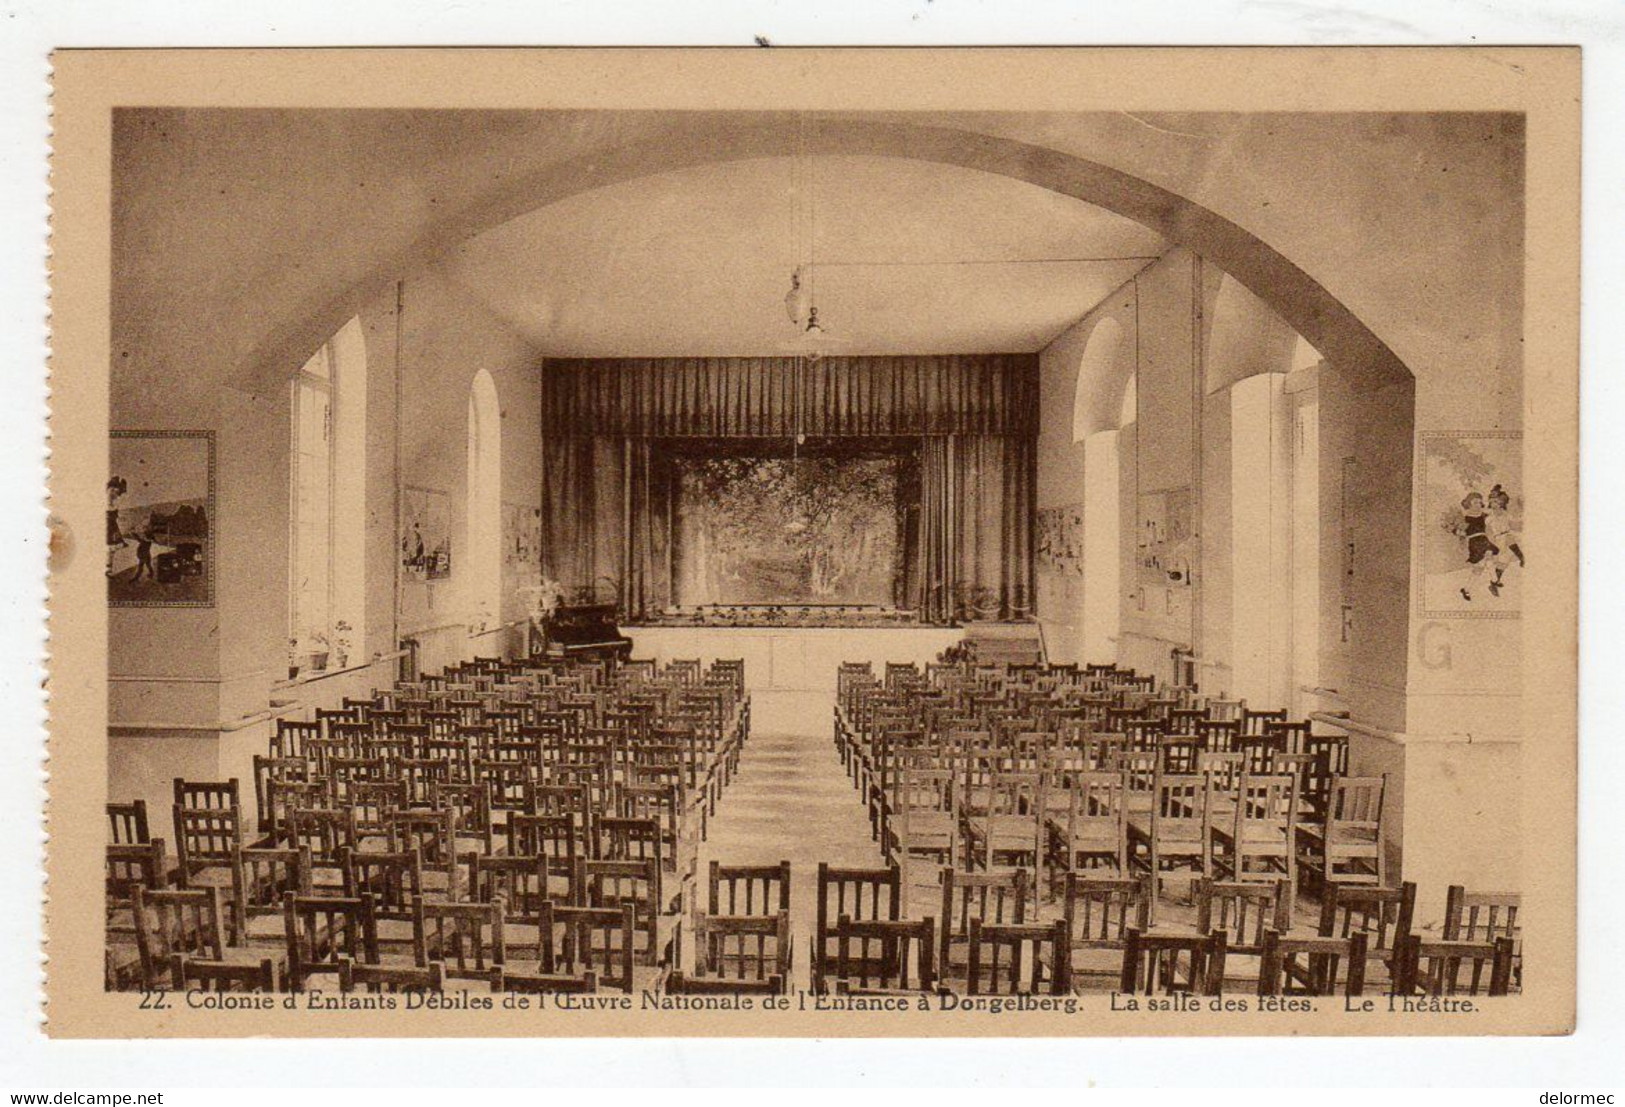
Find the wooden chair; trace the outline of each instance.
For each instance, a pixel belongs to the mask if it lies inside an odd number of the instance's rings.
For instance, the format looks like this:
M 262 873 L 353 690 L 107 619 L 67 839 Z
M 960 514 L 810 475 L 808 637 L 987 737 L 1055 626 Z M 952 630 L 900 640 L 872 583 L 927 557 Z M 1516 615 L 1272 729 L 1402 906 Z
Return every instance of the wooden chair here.
M 1192 733 L 1163 733 L 1154 736 L 1154 744 L 1159 757 L 1159 765 L 1165 773 L 1177 775 L 1197 773 L 1197 756 L 1203 751 L 1202 738 Z
M 1412 934 L 1401 943 L 1396 955 L 1396 970 L 1392 988 L 1393 994 L 1403 997 L 1473 995 L 1504 996 L 1509 994 L 1514 953 L 1514 940 L 1505 937 L 1486 942 L 1424 940 L 1420 935 Z
M 273 944 L 280 946 L 285 942 L 285 896 L 290 893 L 307 897 L 313 892 L 309 851 L 303 848 L 279 847 L 253 847 L 239 850 L 233 860 L 232 905 L 232 945 Z
M 1396 888 L 1381 888 L 1364 885 L 1333 884 L 1323 889 L 1318 932 L 1321 937 L 1348 938 L 1358 933 L 1366 936 L 1368 961 L 1366 976 L 1370 978 L 1373 963 L 1381 969 L 1384 979 L 1392 980 L 1399 952 L 1411 934 L 1417 886 L 1410 881 Z
M 348 851 L 356 848 L 355 812 L 348 808 L 322 807 L 318 808 L 293 808 L 286 812 L 282 827 L 281 844 L 293 848 L 302 848 L 309 851 L 312 883 L 316 887 L 336 890 L 342 887 L 345 858 Z
M 543 906 L 543 940 L 538 948 L 540 972 L 545 975 L 559 974 L 581 977 L 592 973 L 596 978 L 597 984 L 630 994 L 636 990 L 634 971 L 638 925 L 634 906 L 628 902 L 617 907 L 555 906 L 549 903 Z M 561 932 L 563 939 L 554 945 L 555 932 Z
M 1298 780 L 1290 775 L 1249 776 L 1243 775 L 1232 819 L 1227 826 L 1216 823 L 1210 829 L 1214 870 L 1236 881 L 1285 879 L 1289 887 L 1296 887 L 1297 842 L 1294 834 L 1298 826 Z
M 1448 941 L 1485 942 L 1506 938 L 1514 943 L 1511 985 L 1513 989 L 1521 988 L 1522 936 L 1520 917 L 1521 897 L 1518 893 L 1500 892 L 1472 892 L 1459 885 L 1448 887 L 1443 936 Z
M 1277 773 L 1275 761 L 1278 756 L 1288 753 L 1284 736 L 1247 733 L 1243 733 L 1235 739 L 1234 751 L 1242 754 L 1244 761 L 1244 770 L 1248 775 L 1261 776 Z
M 325 792 L 325 785 L 312 781 L 309 764 L 304 757 L 265 757 L 254 755 L 252 769 L 256 806 L 256 828 L 264 836 L 275 836 L 278 831 L 280 813 L 288 806 L 313 806 L 320 802 L 317 797 Z
M 171 986 L 178 991 L 273 993 L 279 990 L 275 965 L 271 959 L 266 958 L 254 963 L 236 963 L 198 959 L 179 954 L 171 959 Z
M 1258 990 L 1260 996 L 1289 995 L 1328 996 L 1337 994 L 1341 965 L 1344 995 L 1354 998 L 1363 994 L 1368 953 L 1366 935 L 1359 931 L 1346 938 L 1304 937 L 1283 937 L 1277 929 L 1266 929 L 1262 946 Z
M 489 980 L 491 971 L 506 964 L 506 951 L 503 904 L 500 898 L 490 903 L 450 903 L 430 901 L 419 895 L 413 901 L 414 933 L 414 963 L 421 968 L 435 962 L 441 965 L 446 979 Z
M 1194 725 L 1194 731 L 1201 743 L 1202 749 L 1209 752 L 1233 752 L 1241 732 L 1239 720 L 1199 719 Z
M 696 912 L 694 919 L 694 976 L 689 980 L 764 983 L 776 977 L 782 982 L 790 974 L 792 947 L 789 913 L 786 909 L 771 915 L 714 916 Z
M 1129 929 L 1147 930 L 1150 921 L 1151 885 L 1149 877 L 1097 876 L 1074 872 L 1066 875 L 1062 919 L 1066 926 L 1069 943 L 1069 962 L 1074 988 L 1081 991 L 1095 990 L 1097 984 L 1105 984 L 1098 990 L 1106 990 L 1120 979 L 1123 953 Z
M 443 966 L 438 962 L 430 962 L 427 966 L 373 965 L 355 962 L 347 957 L 339 957 L 337 971 L 340 993 L 351 993 L 360 988 L 371 993 L 438 993 L 444 990 L 445 975 Z
M 224 888 L 230 885 L 233 857 L 242 844 L 240 816 L 238 807 L 188 806 L 178 803 L 173 808 L 177 850 L 177 882 L 183 887 L 211 886 Z M 177 792 L 184 782 L 177 780 Z
M 506 939 L 510 949 L 529 945 L 539 950 L 551 942 L 549 909 L 554 902 L 576 903 L 580 898 L 572 893 L 555 897 L 550 886 L 550 876 L 545 859 L 526 855 L 489 857 L 471 852 L 466 857 L 468 901 L 481 904 L 494 904 L 500 901 L 503 907 Z M 574 875 L 566 878 L 573 892 L 581 886 Z M 537 960 L 544 960 L 544 955 L 538 951 Z
M 709 978 L 692 976 L 673 969 L 666 974 L 660 989 L 663 993 L 673 995 L 752 995 L 775 996 L 785 994 L 785 976 L 774 974 L 760 980 L 719 977 Z
M 1222 995 L 1226 952 L 1226 934 L 1222 930 L 1206 936 L 1146 933 L 1136 927 L 1129 929 L 1125 942 L 1118 990 L 1126 994 L 1175 994 Z
M 300 896 L 290 892 L 283 897 L 288 963 L 288 983 L 291 991 L 302 992 L 310 976 L 319 973 L 337 974 L 340 957 L 371 964 L 379 964 L 376 944 L 371 938 L 372 929 L 367 899 L 329 896 Z
M 904 909 L 900 872 L 896 867 L 873 869 L 834 868 L 821 861 L 818 868 L 815 931 L 811 938 L 810 967 L 813 991 L 822 991 L 826 970 L 832 966 L 834 957 L 832 920 L 846 917 L 859 921 L 894 921 L 902 917 Z
M 1380 887 L 1386 884 L 1386 869 L 1383 812 L 1387 776 L 1343 777 L 1332 782 L 1323 823 L 1319 826 L 1299 825 L 1296 830 L 1299 866 L 1318 888 L 1333 884 L 1362 884 Z
M 592 856 L 605 860 L 638 861 L 653 860 L 658 867 L 664 868 L 663 832 L 659 819 L 601 817 L 597 824 L 597 837 L 598 851 Z
M 1209 786 L 1206 778 L 1198 775 L 1172 775 L 1157 773 L 1152 793 L 1152 805 L 1148 819 L 1131 813 L 1128 829 L 1130 863 L 1148 874 L 1152 880 L 1151 921 L 1156 922 L 1156 904 L 1162 893 L 1162 885 L 1170 879 L 1182 879 L 1190 883 L 1212 875 L 1211 855 L 1212 829 Z
M 373 941 L 383 950 L 389 947 L 401 949 L 415 944 L 416 903 L 423 895 L 421 852 L 413 848 L 398 852 L 376 852 L 346 849 L 341 854 L 343 878 L 342 895 L 349 898 L 368 898 Z
M 456 833 L 453 813 L 448 810 L 410 809 L 405 811 L 387 812 L 382 815 L 386 848 L 390 853 L 416 849 L 423 863 L 422 881 L 425 891 L 453 900 L 461 899 L 465 890 L 460 882 L 459 856 L 456 851 Z
M 1128 847 L 1126 798 L 1122 775 L 1112 772 L 1091 771 L 1073 774 L 1066 796 L 1068 801 L 1064 825 L 1052 819 L 1049 825 L 1049 857 L 1052 889 L 1065 874 L 1107 867 L 1120 874 L 1126 872 Z
M 576 825 L 569 815 L 534 815 L 511 813 L 505 825 L 506 852 L 509 857 L 532 857 L 540 859 L 548 876 L 568 879 L 574 874 L 579 858 L 589 855 L 578 852 L 579 843 Z
M 915 858 L 923 854 L 935 866 L 953 868 L 959 864 L 959 815 L 956 802 L 957 786 L 956 774 L 952 770 L 908 768 L 900 772 L 892 809 L 896 812 L 884 820 L 882 834 L 891 834 L 891 842 L 885 843 L 900 871 L 900 878 L 906 896 L 913 884 L 911 875 Z
M 1240 714 L 1241 727 L 1243 735 L 1264 735 L 1266 723 L 1287 723 L 1288 713 L 1286 709 L 1270 710 L 1253 710 L 1243 707 Z
M 984 813 L 967 815 L 963 820 L 966 836 L 966 860 L 971 866 L 991 870 L 1002 865 L 1031 868 L 1035 872 L 1043 866 L 1045 830 L 1042 817 L 1044 805 L 1043 776 L 1037 772 L 996 772 L 985 778 L 976 807 Z M 967 791 L 968 801 L 974 802 L 978 793 Z
M 137 799 L 129 803 L 107 803 L 106 808 L 110 832 L 109 845 L 146 845 L 151 839 L 145 801 Z
M 1265 935 L 1272 930 L 1280 934 L 1288 934 L 1292 928 L 1294 902 L 1290 883 L 1284 878 L 1270 883 L 1204 880 L 1195 885 L 1196 929 L 1198 934 L 1206 935 L 1221 929 L 1227 933 L 1227 955 L 1232 956 L 1262 956 Z
M 927 918 L 918 921 L 878 920 L 856 921 L 842 914 L 838 919 L 832 935 L 835 943 L 835 956 L 823 983 L 824 987 L 842 995 L 908 995 L 935 994 L 936 978 L 933 960 L 934 920 Z
M 132 910 L 143 985 L 149 989 L 160 988 L 175 956 L 184 955 L 217 962 L 225 960 L 223 901 L 218 888 L 151 890 L 136 885 L 132 891 Z
M 270 752 L 272 758 L 305 758 L 307 741 L 321 738 L 322 732 L 320 723 L 285 719 L 276 719 L 276 731 L 271 742 Z
M 109 925 L 133 933 L 131 921 L 118 919 L 119 914 L 130 910 L 134 888 L 141 887 L 155 890 L 167 887 L 166 858 L 163 839 L 154 839 L 142 844 L 110 845 L 105 848 L 105 889 Z
M 1070 991 L 1070 943 L 1066 921 L 1060 918 L 1049 924 L 996 924 L 972 918 L 969 927 L 967 992 L 971 995 L 1066 994 Z
M 190 809 L 213 809 L 217 810 L 240 809 L 239 788 L 238 780 L 234 778 L 224 781 L 202 782 L 190 782 L 179 777 L 173 779 L 173 805 Z
M 725 866 L 712 859 L 708 874 L 708 912 L 712 915 L 770 915 L 789 910 L 791 890 L 791 863 L 783 860 L 776 865 L 750 866 Z
M 584 903 L 588 906 L 602 908 L 618 908 L 624 904 L 632 906 L 637 924 L 638 941 L 637 958 L 639 964 L 651 965 L 660 961 L 671 938 L 671 926 L 677 916 L 667 914 L 663 893 L 663 874 L 656 859 L 649 858 L 642 860 L 583 860 L 579 869 L 583 878 Z
M 1028 871 L 1024 869 L 1005 870 L 989 873 L 965 873 L 949 868 L 941 871 L 942 908 L 937 959 L 938 978 L 962 978 L 968 968 L 968 959 L 954 955 L 963 951 L 970 939 L 971 924 L 977 920 L 990 924 L 1026 924 L 1028 901 L 1036 895 Z
M 597 977 L 590 971 L 577 975 L 566 973 L 525 973 L 501 967 L 492 971 L 490 978 L 492 992 L 509 992 L 523 994 L 589 994 L 597 991 Z

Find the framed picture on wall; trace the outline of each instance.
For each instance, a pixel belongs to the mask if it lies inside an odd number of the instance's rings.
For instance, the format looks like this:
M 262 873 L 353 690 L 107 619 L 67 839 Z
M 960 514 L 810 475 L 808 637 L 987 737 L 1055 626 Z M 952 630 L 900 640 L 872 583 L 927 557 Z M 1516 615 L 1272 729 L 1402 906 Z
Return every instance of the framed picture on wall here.
M 1521 614 L 1525 553 L 1523 535 L 1522 433 L 1511 431 L 1442 431 L 1421 433 L 1416 503 L 1420 570 L 1419 609 L 1423 618 L 1517 619 Z
M 164 607 L 211 607 L 214 602 L 216 520 L 215 511 L 215 444 L 213 431 L 174 430 L 158 431 L 118 430 L 111 432 L 106 518 L 106 573 L 111 606 Z

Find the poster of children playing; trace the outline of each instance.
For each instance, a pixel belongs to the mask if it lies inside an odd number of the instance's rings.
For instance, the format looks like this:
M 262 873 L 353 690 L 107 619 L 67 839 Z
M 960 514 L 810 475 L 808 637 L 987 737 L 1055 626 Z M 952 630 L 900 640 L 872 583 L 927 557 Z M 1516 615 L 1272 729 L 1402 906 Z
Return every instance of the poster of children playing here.
M 107 572 L 109 601 L 116 606 L 207 606 L 212 603 L 213 481 L 213 438 L 206 432 L 114 432 L 110 443 L 110 475 L 107 485 Z
M 1448 432 L 1423 435 L 1418 522 L 1421 540 L 1421 612 L 1424 617 L 1517 618 L 1520 612 L 1525 554 L 1521 533 L 1524 508 L 1521 479 L 1521 435 L 1516 432 Z

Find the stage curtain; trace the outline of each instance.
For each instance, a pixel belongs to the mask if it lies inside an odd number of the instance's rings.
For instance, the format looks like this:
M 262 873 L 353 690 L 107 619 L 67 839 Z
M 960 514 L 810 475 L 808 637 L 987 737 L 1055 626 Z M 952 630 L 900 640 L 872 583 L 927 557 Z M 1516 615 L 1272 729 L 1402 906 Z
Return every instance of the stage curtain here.
M 792 357 L 547 360 L 543 375 L 543 436 L 710 437 L 994 435 L 1034 435 L 1037 427 L 1038 383 L 1036 355 L 968 355 L 829 357 L 810 363 Z
M 1024 619 L 1033 615 L 1032 524 L 1035 488 L 1035 461 L 1031 441 L 1005 436 L 955 436 L 924 438 L 920 458 L 920 508 L 917 521 L 906 530 L 911 549 L 904 552 L 909 574 L 907 593 L 923 621 L 934 623 L 962 621 Z
M 543 522 L 543 573 L 564 585 L 569 602 L 617 603 L 624 618 L 635 620 L 670 603 L 670 483 L 667 467 L 649 441 L 609 437 L 555 437 L 544 439 Z

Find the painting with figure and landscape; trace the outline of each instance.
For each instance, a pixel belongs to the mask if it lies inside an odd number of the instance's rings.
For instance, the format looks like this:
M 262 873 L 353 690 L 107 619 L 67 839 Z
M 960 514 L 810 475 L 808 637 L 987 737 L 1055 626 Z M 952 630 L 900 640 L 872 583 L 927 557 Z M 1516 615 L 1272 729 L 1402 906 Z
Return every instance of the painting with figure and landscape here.
M 443 491 L 406 485 L 402 497 L 400 549 L 404 575 L 408 581 L 441 580 L 450 577 L 452 562 L 449 495 Z
M 846 457 L 733 456 L 685 459 L 678 476 L 678 601 L 681 605 L 790 603 L 892 604 L 899 567 L 897 493 L 900 465 L 895 455 Z
M 214 436 L 205 431 L 114 431 L 111 438 L 109 478 L 107 484 L 107 573 L 109 602 L 116 606 L 209 606 L 213 602 Z
M 1421 586 L 1418 599 L 1424 618 L 1517 618 L 1520 614 L 1525 551 L 1522 536 L 1524 500 L 1521 476 L 1521 434 L 1514 432 L 1434 432 L 1422 434 L 1417 502 Z

